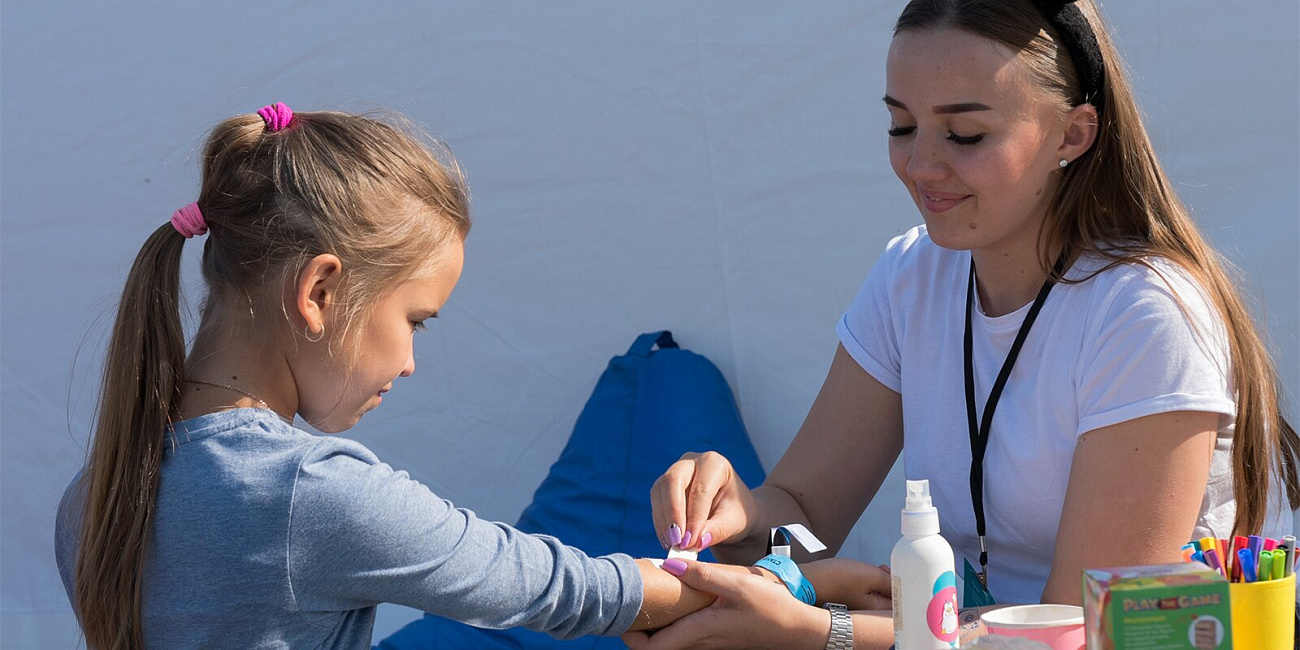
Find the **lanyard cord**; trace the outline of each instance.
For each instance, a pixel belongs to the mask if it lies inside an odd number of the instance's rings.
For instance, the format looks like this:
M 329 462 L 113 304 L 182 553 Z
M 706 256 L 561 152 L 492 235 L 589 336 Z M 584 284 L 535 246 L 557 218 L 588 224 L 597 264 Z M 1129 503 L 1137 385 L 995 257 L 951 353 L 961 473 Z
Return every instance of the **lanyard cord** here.
M 987 569 L 988 555 L 986 541 L 986 525 L 983 500 L 983 463 L 988 442 L 991 422 L 998 402 L 1029 332 L 1055 283 L 1050 277 L 1045 281 L 1018 332 L 992 388 L 982 416 L 977 424 L 973 363 L 972 311 L 976 276 L 973 258 L 970 267 L 966 305 L 964 341 L 964 359 L 965 391 L 972 458 L 970 473 L 970 486 L 980 550 L 980 570 L 977 575 L 983 587 L 987 590 Z M 1061 277 L 1066 259 L 1064 251 L 1054 267 L 1055 277 Z

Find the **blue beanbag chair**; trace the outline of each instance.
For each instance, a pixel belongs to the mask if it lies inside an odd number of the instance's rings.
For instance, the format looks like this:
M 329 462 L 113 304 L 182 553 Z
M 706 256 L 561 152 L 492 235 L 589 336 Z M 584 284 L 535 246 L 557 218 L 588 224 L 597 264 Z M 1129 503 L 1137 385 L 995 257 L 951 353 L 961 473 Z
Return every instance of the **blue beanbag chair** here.
M 612 359 L 579 417 L 569 441 L 515 526 L 525 532 L 553 535 L 593 556 L 621 552 L 637 557 L 664 557 L 653 527 L 649 492 L 654 481 L 686 451 L 716 450 L 726 456 L 748 486 L 760 485 L 766 477 L 739 415 L 730 388 L 716 366 L 702 356 L 679 348 L 667 330 L 640 335 L 626 354 Z M 386 638 L 377 647 L 381 650 L 511 650 L 527 648 L 601 650 L 626 647 L 616 638 L 590 636 L 562 642 L 544 634 L 522 629 L 486 630 L 429 614 Z M 700 559 L 713 560 L 707 550 Z

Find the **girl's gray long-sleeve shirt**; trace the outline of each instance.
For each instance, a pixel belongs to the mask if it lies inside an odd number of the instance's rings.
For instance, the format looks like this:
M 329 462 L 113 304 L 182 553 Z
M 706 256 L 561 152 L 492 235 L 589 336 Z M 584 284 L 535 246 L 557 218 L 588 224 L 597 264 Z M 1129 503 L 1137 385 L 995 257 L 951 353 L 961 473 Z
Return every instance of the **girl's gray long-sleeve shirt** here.
M 504 524 L 484 521 L 432 493 L 427 487 L 386 465 L 360 443 L 333 436 L 318 436 L 292 427 L 265 409 L 235 409 L 178 422 L 164 456 L 144 579 L 144 637 L 149 648 L 370 648 L 376 604 L 388 601 L 485 627 L 521 626 L 563 638 L 619 634 L 631 625 L 641 606 L 643 585 L 632 558 L 619 554 L 594 559 L 552 537 L 524 534 Z M 56 534 L 56 554 L 63 581 L 71 599 L 84 489 L 75 479 L 60 504 Z

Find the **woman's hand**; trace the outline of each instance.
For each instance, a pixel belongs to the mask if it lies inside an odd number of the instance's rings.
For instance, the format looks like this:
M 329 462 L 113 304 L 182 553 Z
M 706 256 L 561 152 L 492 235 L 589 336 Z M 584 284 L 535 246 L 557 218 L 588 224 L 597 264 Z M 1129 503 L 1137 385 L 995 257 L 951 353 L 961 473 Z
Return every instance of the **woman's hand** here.
M 651 491 L 654 524 L 662 545 L 667 549 L 679 543 L 672 538 L 671 527 L 677 526 L 681 548 L 702 550 L 707 547 L 743 539 L 757 519 L 757 507 L 753 494 L 736 473 L 728 460 L 716 452 L 686 453 L 656 481 Z
M 846 558 L 831 558 L 822 560 L 800 563 L 800 568 L 805 577 L 814 585 L 819 603 L 833 602 L 845 605 L 850 611 L 869 610 L 890 610 L 892 606 L 891 574 L 888 565 L 875 566 Z
M 717 599 L 712 605 L 689 615 L 654 633 L 632 632 L 623 635 L 622 640 L 633 650 L 660 650 L 746 648 L 821 649 L 825 647 L 830 627 L 829 611 L 800 603 L 784 586 L 766 577 L 744 572 L 723 569 L 722 565 L 700 562 L 689 562 L 680 580 L 689 587 L 716 595 Z
M 803 523 L 827 545 L 826 555 L 834 555 L 894 464 L 903 445 L 901 396 L 870 376 L 840 345 L 816 400 L 793 442 L 764 483 L 751 491 L 737 475 L 728 460 L 716 453 L 686 454 L 655 483 L 651 496 L 655 531 L 665 548 L 672 546 L 670 528 L 675 524 L 681 536 L 691 535 L 680 546 L 690 549 L 717 546 L 713 553 L 721 561 L 750 564 L 763 555 L 770 526 Z M 796 557 L 803 557 L 802 551 L 793 549 Z

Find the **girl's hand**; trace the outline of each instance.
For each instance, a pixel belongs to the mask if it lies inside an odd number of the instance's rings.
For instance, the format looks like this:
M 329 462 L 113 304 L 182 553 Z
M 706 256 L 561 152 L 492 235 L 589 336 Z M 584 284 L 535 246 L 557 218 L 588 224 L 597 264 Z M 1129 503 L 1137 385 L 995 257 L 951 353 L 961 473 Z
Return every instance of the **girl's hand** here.
M 813 585 L 817 593 L 818 602 L 822 604 L 832 602 L 845 605 L 850 611 L 871 610 L 892 610 L 891 574 L 888 565 L 875 566 L 846 558 L 830 558 L 822 560 L 800 563 L 800 569 Z
M 653 519 L 657 534 L 665 549 L 676 544 L 669 529 L 676 525 L 681 538 L 680 547 L 687 549 L 698 549 L 741 540 L 748 534 L 751 523 L 757 520 L 757 506 L 752 493 L 735 472 L 729 461 L 716 452 L 686 453 L 656 481 L 651 490 Z
M 794 598 L 784 586 L 770 579 L 745 572 L 721 570 L 719 565 L 702 562 L 689 562 L 686 571 L 679 577 L 686 586 L 717 595 L 717 599 L 712 605 L 689 615 L 654 633 L 632 632 L 623 635 L 622 640 L 633 650 L 721 649 L 732 648 L 778 648 L 796 650 L 800 648 L 819 650 L 825 647 L 830 630 L 830 615 L 826 610 L 803 604 Z

